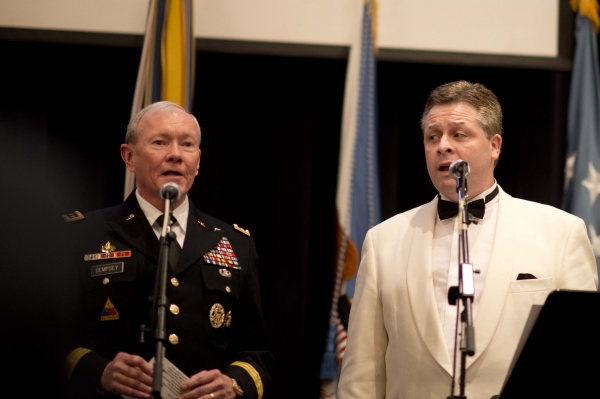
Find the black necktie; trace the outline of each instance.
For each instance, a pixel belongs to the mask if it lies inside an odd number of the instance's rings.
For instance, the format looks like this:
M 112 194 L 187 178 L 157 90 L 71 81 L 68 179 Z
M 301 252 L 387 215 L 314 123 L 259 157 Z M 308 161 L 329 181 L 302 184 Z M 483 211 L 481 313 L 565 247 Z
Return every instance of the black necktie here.
M 170 245 L 169 252 L 169 265 L 171 270 L 173 271 L 179 260 L 182 249 L 177 240 L 173 240 Z M 156 221 L 162 230 L 164 219 L 164 214 L 158 217 Z M 177 221 L 175 217 L 171 215 L 171 219 L 170 226 L 174 225 Z
M 485 204 L 491 201 L 499 192 L 498 185 L 494 190 L 483 199 L 478 199 L 467 204 L 467 210 L 468 214 L 478 219 L 483 219 L 485 212 Z M 442 200 L 440 195 L 438 193 L 438 203 L 437 208 L 440 219 L 443 220 L 456 216 L 458 213 L 458 203 L 449 201 Z M 468 218 L 469 222 L 470 218 Z

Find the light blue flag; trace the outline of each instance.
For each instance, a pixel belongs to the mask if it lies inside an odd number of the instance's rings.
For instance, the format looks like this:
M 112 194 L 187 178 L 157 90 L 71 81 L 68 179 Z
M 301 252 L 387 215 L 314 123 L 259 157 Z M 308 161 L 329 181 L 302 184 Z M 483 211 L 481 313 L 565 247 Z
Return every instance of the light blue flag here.
M 356 17 L 357 29 L 351 46 L 346 79 L 338 177 L 338 186 L 336 198 L 336 206 L 339 226 L 341 231 L 341 243 L 336 266 L 336 278 L 330 313 L 330 322 L 325 351 L 321 367 L 322 391 L 321 398 L 331 398 L 335 397 L 336 383 L 339 376 L 340 365 L 345 349 L 345 340 L 346 334 L 338 313 L 338 303 L 342 294 L 349 298 L 354 296 L 356 275 L 349 279 L 342 281 L 342 271 L 347 267 L 351 270 L 358 270 L 359 256 L 347 256 L 348 247 L 359 253 L 368 230 L 381 221 L 377 145 L 377 80 L 373 20 L 375 12 L 374 0 L 354 0 L 361 3 L 361 14 Z
M 355 244 L 360 249 L 368 230 L 381 221 L 377 147 L 378 143 L 377 92 L 377 68 L 372 30 L 372 14 L 369 10 L 369 2 L 364 7 L 363 17 L 359 95 L 356 139 L 354 149 L 354 169 L 352 174 L 351 205 L 351 230 L 350 237 Z M 356 276 L 346 282 L 345 293 L 347 297 L 354 298 Z
M 576 44 L 573 64 L 568 113 L 568 136 L 567 157 L 565 169 L 565 191 L 562 206 L 563 210 L 582 218 L 585 222 L 598 264 L 600 253 L 600 200 L 598 196 L 600 189 L 600 81 L 598 58 L 597 39 L 593 24 L 590 19 L 578 13 L 576 17 L 576 29 L 575 34 Z

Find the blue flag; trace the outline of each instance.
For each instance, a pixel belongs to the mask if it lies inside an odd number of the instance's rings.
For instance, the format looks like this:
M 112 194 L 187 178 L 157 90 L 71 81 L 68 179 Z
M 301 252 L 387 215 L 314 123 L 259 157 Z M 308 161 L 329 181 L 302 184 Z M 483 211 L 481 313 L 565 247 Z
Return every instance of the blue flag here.
M 347 301 L 354 296 L 355 279 L 360 259 L 359 253 L 368 229 L 381 221 L 377 145 L 377 87 L 374 29 L 374 19 L 376 15 L 376 0 L 355 0 L 361 3 L 361 15 L 356 20 L 356 31 L 351 45 L 346 78 L 338 176 L 336 203 L 338 231 L 338 241 L 335 284 L 330 311 L 330 322 L 325 351 L 321 367 L 322 390 L 320 398 L 331 398 L 335 396 L 340 367 L 345 349 L 346 332 L 343 319 L 337 310 L 341 300 Z
M 140 62 L 131 113 L 132 117 L 144 107 L 155 102 L 166 100 L 174 102 L 190 111 L 192 106 L 195 71 L 195 40 L 193 30 L 193 0 L 149 0 L 148 5 L 148 12 Z M 135 188 L 135 175 L 126 169 L 124 196 L 124 201 Z
M 600 80 L 598 60 L 597 38 L 592 19 L 582 15 L 581 9 L 576 18 L 576 27 L 575 36 L 576 42 L 569 99 L 567 157 L 565 169 L 565 190 L 562 206 L 563 210 L 582 218 L 585 222 L 595 255 L 597 265 L 600 254 L 600 201 L 598 197 L 600 190 Z

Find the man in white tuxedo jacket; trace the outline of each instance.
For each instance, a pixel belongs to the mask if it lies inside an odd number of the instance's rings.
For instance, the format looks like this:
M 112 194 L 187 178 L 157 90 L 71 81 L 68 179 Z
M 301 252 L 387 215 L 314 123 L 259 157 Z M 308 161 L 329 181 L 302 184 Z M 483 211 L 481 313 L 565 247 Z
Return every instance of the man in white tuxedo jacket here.
M 457 201 L 456 181 L 450 176 L 449 167 L 454 160 L 462 159 L 469 164 L 467 203 L 475 218 L 477 199 L 484 210 L 468 228 L 470 263 L 480 272 L 474 275 L 473 312 L 476 350 L 474 356 L 467 357 L 465 395 L 470 399 L 488 399 L 500 392 L 532 305 L 542 305 L 551 291 L 558 289 L 597 290 L 598 278 L 595 258 L 582 220 L 552 207 L 514 198 L 504 192 L 497 184 L 493 172 L 500 153 L 502 141 L 502 111 L 496 96 L 482 85 L 459 81 L 442 85 L 431 92 L 423 114 L 422 123 L 426 161 L 430 177 L 439 194 L 431 202 L 388 219 L 370 230 L 364 241 L 355 295 L 350 314 L 348 338 L 338 389 L 338 399 L 429 399 L 444 399 L 450 395 L 455 351 L 454 341 L 457 307 L 447 304 L 448 287 L 458 285 L 458 225 L 456 216 L 438 213 L 438 202 Z M 459 388 L 460 352 L 456 362 L 456 396 Z

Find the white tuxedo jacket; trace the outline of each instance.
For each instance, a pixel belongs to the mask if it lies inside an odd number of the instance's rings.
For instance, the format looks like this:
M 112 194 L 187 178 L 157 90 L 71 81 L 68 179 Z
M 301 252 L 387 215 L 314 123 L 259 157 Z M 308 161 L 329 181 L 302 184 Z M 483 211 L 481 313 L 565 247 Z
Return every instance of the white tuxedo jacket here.
M 369 231 L 364 242 L 355 295 L 350 314 L 348 338 L 338 390 L 338 399 L 444 399 L 451 394 L 452 362 L 444 337 L 435 298 L 432 276 L 432 241 L 437 209 L 437 197 L 429 203 L 386 220 Z M 478 311 L 474 321 L 476 354 L 467 358 L 466 395 L 469 399 L 489 399 L 500 392 L 532 305 L 543 303 L 550 292 L 556 289 L 597 290 L 598 278 L 595 258 L 582 220 L 556 208 L 514 198 L 500 189 L 495 239 Z M 538 279 L 516 280 L 519 273 L 531 273 Z M 455 394 L 460 394 L 457 380 Z M 458 360 L 456 378 L 461 365 Z

